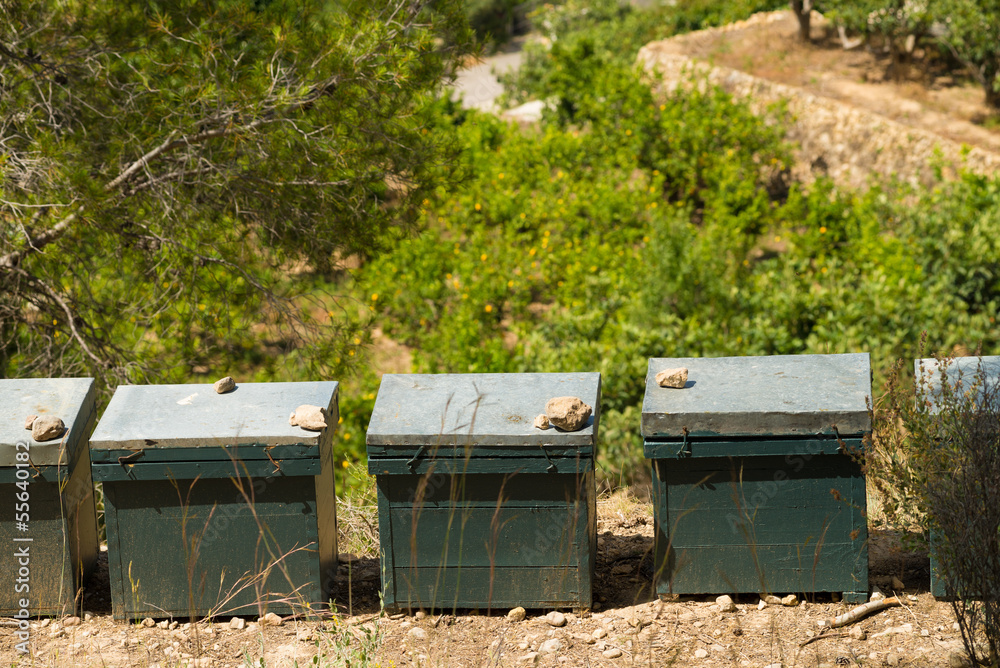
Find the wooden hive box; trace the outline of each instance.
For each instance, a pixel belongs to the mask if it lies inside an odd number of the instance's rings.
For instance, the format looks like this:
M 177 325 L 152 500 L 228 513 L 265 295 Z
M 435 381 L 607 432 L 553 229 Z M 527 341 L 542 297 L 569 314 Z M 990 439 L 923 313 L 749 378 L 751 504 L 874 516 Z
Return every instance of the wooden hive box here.
M 87 440 L 95 423 L 95 388 L 93 378 L 0 380 L 0 499 L 0 541 L 5 551 L 5 585 L 0 595 L 0 615 L 24 617 L 23 609 L 32 616 L 73 614 L 76 594 L 95 566 L 99 550 L 95 505 Z M 63 437 L 43 442 L 33 441 L 31 431 L 25 429 L 25 419 L 32 414 L 63 419 L 66 429 Z
M 939 360 L 932 358 L 918 359 L 914 361 L 914 372 L 919 392 L 922 389 L 930 395 L 925 398 L 931 402 L 931 411 L 937 411 L 936 396 L 942 382 L 946 381 L 959 391 L 967 391 L 976 383 L 982 380 L 991 385 L 1000 381 L 1000 356 L 985 356 L 981 357 L 962 357 L 950 359 L 944 368 Z M 954 594 L 940 573 L 939 562 L 933 545 L 941 540 L 937 528 L 930 531 L 930 591 L 936 598 L 951 599 Z
M 299 382 L 295 383 L 241 383 L 230 394 L 216 394 L 212 385 L 121 386 L 117 389 L 92 438 L 91 446 L 95 479 L 103 482 L 113 614 L 116 619 L 154 617 L 305 612 L 327 604 L 337 568 L 336 506 L 332 438 L 338 419 L 338 382 Z M 289 426 L 289 414 L 304 403 L 326 408 L 328 427 L 320 432 Z
M 865 482 L 860 465 L 849 452 L 862 449 L 862 439 L 871 427 L 865 399 L 871 395 L 870 358 L 866 354 L 751 357 L 650 359 L 642 415 L 645 456 L 652 461 L 655 538 L 654 569 L 658 594 L 842 592 L 847 601 L 865 601 L 869 589 Z M 654 378 L 659 371 L 676 367 L 689 368 L 688 383 L 684 389 L 660 388 Z
M 600 373 L 533 373 L 529 374 L 383 375 L 367 435 L 369 472 L 377 477 L 383 599 L 388 608 L 437 610 L 565 607 L 586 608 L 591 606 L 596 544 L 596 496 L 594 458 L 600 411 Z M 544 412 L 549 398 L 575 395 L 594 409 L 588 424 L 576 432 L 534 428 L 534 417 Z

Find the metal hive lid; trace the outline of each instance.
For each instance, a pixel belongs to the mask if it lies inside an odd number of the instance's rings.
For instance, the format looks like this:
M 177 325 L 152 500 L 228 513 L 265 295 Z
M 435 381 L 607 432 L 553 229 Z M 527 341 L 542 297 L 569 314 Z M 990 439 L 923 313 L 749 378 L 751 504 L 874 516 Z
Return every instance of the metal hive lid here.
M 336 429 L 338 381 L 310 382 L 239 383 L 233 392 L 218 395 L 211 384 L 118 386 L 91 439 L 91 451 L 123 449 L 203 448 L 250 444 L 277 445 L 318 445 L 325 434 Z M 289 414 L 304 403 L 327 408 L 328 428 L 322 432 L 309 431 L 289 425 Z
M 832 433 L 834 425 L 841 434 L 858 434 L 871 430 L 866 400 L 871 394 L 871 369 L 869 353 L 850 354 L 704 358 L 654 358 L 649 360 L 642 414 L 642 433 L 645 438 L 683 438 L 685 428 L 690 436 L 783 436 Z M 688 387 L 684 389 L 660 388 L 654 377 L 660 371 L 674 367 L 687 367 L 689 371 Z
M 29 443 L 30 461 L 35 466 L 68 464 L 73 461 L 77 448 L 86 447 L 88 433 L 95 410 L 96 393 L 94 378 L 43 378 L 39 379 L 0 379 L 0 467 L 13 467 L 16 462 L 17 443 Z M 51 415 L 62 419 L 67 430 L 62 438 L 40 443 L 32 439 L 30 431 L 24 428 L 25 419 L 30 414 L 40 415 Z
M 374 446 L 469 445 L 518 446 L 558 445 L 594 447 L 600 414 L 600 373 L 512 373 L 508 374 L 387 374 L 383 376 L 367 434 L 367 445 Z M 589 424 L 579 431 L 565 432 L 552 428 L 542 431 L 533 427 L 535 417 L 544 412 L 549 399 L 560 396 L 577 396 L 594 409 Z
M 954 388 L 967 391 L 976 383 L 984 380 L 991 385 L 1000 382 L 1000 356 L 985 356 L 981 357 L 957 357 L 939 361 L 933 358 L 914 359 L 914 374 L 918 385 L 917 389 L 927 394 L 932 404 L 930 408 L 933 413 L 939 409 L 936 403 L 943 379 L 947 381 Z

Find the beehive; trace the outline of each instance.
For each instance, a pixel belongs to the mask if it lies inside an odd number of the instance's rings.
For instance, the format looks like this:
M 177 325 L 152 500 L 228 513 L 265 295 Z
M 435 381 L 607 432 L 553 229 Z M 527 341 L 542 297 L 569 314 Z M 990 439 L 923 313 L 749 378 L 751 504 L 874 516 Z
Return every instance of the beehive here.
M 868 571 L 865 479 L 852 451 L 861 451 L 863 437 L 871 428 L 865 399 L 872 393 L 869 354 L 749 357 L 650 359 L 642 417 L 645 456 L 652 461 L 655 538 L 654 568 L 658 594 L 842 592 L 847 601 L 860 601 L 868 596 Z M 690 371 L 685 389 L 660 388 L 654 378 L 659 371 L 682 366 Z
M 117 389 L 91 440 L 94 478 L 103 482 L 113 614 L 118 619 L 126 618 L 305 612 L 328 603 L 337 566 L 336 508 L 332 438 L 338 420 L 337 382 L 305 382 L 297 383 L 241 383 L 229 394 L 216 394 L 212 385 L 123 386 Z M 329 426 L 320 433 L 289 425 L 289 414 L 303 403 L 326 408 Z
M 93 487 L 87 441 L 95 422 L 95 391 L 93 378 L 49 379 L 0 380 L 0 499 L 0 542 L 12 555 L 5 586 L 0 594 L 0 615 L 13 616 L 26 609 L 31 616 L 71 614 L 75 608 L 75 595 L 95 566 L 99 548 Z M 25 429 L 25 420 L 29 415 L 52 416 L 61 418 L 67 429 L 61 437 L 43 442 L 33 441 L 31 431 Z
M 596 373 L 384 375 L 367 434 L 369 470 L 377 479 L 384 604 L 392 609 L 501 609 L 515 606 L 588 608 L 591 604 L 596 543 L 596 497 L 594 459 L 600 411 L 600 375 Z M 549 398 L 575 395 L 594 408 L 588 425 L 576 432 L 534 428 L 533 419 L 544 411 Z

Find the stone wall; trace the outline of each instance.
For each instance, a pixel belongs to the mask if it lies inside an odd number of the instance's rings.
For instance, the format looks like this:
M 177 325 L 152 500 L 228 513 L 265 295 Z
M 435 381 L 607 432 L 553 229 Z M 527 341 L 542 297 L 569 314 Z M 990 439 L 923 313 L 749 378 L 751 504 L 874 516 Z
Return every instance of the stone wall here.
M 956 168 L 962 166 L 976 173 L 1000 173 L 1000 155 L 983 149 L 963 145 L 927 131 L 907 126 L 875 113 L 793 87 L 769 81 L 729 68 L 713 66 L 680 53 L 671 40 L 649 43 L 639 51 L 638 61 L 653 77 L 653 85 L 665 92 L 671 92 L 681 85 L 695 85 L 695 81 L 717 85 L 737 98 L 748 99 L 753 109 L 760 113 L 776 102 L 786 100 L 791 119 L 786 136 L 798 146 L 794 176 L 807 182 L 821 174 L 829 174 L 838 184 L 863 187 L 871 174 L 894 175 L 913 184 L 931 185 L 934 180 L 933 164 L 942 164 L 946 176 L 953 176 Z

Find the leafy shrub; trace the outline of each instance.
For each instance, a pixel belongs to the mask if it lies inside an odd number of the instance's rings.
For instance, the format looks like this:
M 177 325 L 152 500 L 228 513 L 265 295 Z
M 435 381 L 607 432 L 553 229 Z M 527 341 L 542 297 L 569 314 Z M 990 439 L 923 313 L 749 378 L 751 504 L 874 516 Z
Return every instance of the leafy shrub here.
M 967 653 L 974 664 L 997 666 L 1000 662 L 1000 487 L 996 484 L 1000 477 L 1000 376 L 981 362 L 977 369 L 963 377 L 953 358 L 942 358 L 935 369 L 920 368 L 915 383 L 905 384 L 892 380 L 884 405 L 876 412 L 875 435 L 883 462 L 878 474 L 897 490 L 895 510 L 915 515 L 931 533 L 932 547 L 938 559 L 939 571 L 951 596 Z

